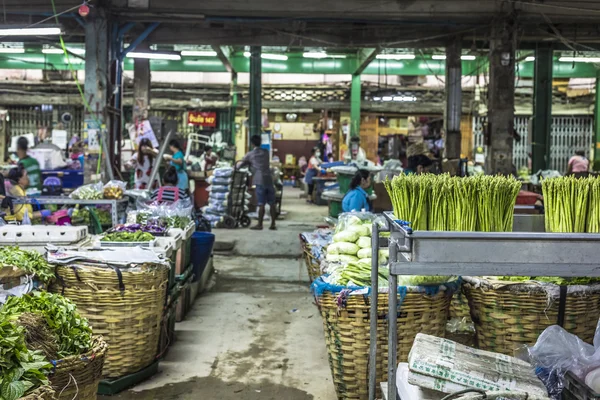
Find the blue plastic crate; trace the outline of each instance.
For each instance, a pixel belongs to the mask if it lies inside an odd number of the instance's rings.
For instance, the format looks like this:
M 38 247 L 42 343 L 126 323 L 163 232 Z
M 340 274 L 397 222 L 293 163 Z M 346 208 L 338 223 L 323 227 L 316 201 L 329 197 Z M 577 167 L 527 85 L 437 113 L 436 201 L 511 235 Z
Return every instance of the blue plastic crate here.
M 76 189 L 84 184 L 84 170 L 42 170 L 41 173 L 42 177 L 42 181 L 50 177 L 55 177 L 59 178 L 62 182 L 62 187 L 66 189 Z

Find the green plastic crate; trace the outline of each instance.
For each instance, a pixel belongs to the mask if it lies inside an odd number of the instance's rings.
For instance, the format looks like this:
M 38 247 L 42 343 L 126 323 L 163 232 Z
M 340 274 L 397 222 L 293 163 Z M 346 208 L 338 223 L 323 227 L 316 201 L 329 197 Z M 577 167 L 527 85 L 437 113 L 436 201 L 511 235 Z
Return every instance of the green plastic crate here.
M 330 200 L 329 203 L 329 213 L 330 217 L 335 218 L 337 218 L 339 214 L 343 213 L 342 206 L 342 202 L 340 201 L 334 200 Z

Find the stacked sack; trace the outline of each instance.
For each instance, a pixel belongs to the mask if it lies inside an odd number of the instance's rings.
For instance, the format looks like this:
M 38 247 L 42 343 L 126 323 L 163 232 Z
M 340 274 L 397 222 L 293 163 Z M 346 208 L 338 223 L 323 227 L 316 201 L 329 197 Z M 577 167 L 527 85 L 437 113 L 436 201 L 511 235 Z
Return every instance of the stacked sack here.
M 246 191 L 248 170 L 244 169 L 238 170 L 238 173 L 234 175 L 234 168 L 230 167 L 214 169 L 212 176 L 207 179 L 210 186 L 206 189 L 210 192 L 209 197 L 209 204 L 202 209 L 205 218 L 210 222 L 212 227 L 218 227 L 224 221 L 224 217 L 230 215 L 235 216 L 239 214 L 241 206 L 246 213 L 251 196 Z M 231 201 L 231 208 L 229 203 Z

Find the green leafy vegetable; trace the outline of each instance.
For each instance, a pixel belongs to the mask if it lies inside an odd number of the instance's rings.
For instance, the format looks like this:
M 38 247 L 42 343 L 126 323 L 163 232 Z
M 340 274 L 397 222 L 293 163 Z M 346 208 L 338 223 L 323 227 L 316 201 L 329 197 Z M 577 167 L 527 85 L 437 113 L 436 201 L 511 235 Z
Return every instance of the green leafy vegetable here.
M 92 342 L 92 331 L 87 320 L 77 312 L 75 304 L 63 296 L 47 292 L 35 292 L 21 297 L 10 297 L 0 311 L 0 320 L 7 319 L 14 321 L 18 320 L 19 316 L 24 313 L 29 313 L 38 314 L 44 317 L 48 326 L 58 339 L 58 357 L 63 358 L 72 355 L 82 354 L 86 352 L 90 349 Z
M 140 230 L 135 232 L 116 232 L 105 235 L 101 240 L 107 242 L 148 242 L 154 240 L 154 236 L 151 234 Z
M 46 260 L 42 255 L 35 251 L 27 251 L 15 246 L 16 247 L 4 247 L 0 248 L 0 264 L 3 266 L 10 266 L 19 268 L 27 273 L 36 275 L 39 280 L 46 283 L 55 278 L 54 269 Z
M 560 277 L 538 276 L 495 276 L 490 278 L 496 280 L 514 282 L 521 282 L 534 281 L 548 283 L 565 286 L 566 285 L 581 285 L 594 284 L 600 283 L 600 278 L 580 277 L 574 277 L 570 278 Z

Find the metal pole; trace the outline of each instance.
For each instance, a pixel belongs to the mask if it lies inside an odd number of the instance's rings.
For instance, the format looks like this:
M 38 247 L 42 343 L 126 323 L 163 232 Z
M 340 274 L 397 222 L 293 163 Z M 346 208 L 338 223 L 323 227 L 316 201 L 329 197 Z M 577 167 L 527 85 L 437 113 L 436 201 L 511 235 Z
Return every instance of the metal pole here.
M 446 48 L 446 105 L 445 126 L 447 139 L 446 142 L 446 157 L 449 159 L 456 159 L 460 158 L 461 152 L 461 127 L 460 127 L 462 112 L 462 90 L 461 86 L 462 82 L 461 43 L 461 38 L 456 36 Z
M 250 136 L 260 135 L 262 131 L 261 111 L 262 107 L 262 80 L 261 47 L 259 46 L 251 46 L 250 69 L 250 95 L 249 120 Z
M 534 108 L 532 136 L 532 172 L 548 169 L 550 158 L 550 142 L 552 111 L 552 79 L 553 57 L 553 51 L 551 46 L 542 44 L 536 49 L 535 56 L 534 91 Z
M 350 136 L 354 137 L 360 135 L 361 106 L 361 78 L 359 74 L 352 75 L 351 92 L 351 119 Z
M 389 299 L 388 322 L 389 327 L 388 334 L 388 400 L 396 400 L 397 396 L 396 383 L 397 353 L 397 323 L 398 301 L 397 295 L 398 289 L 397 280 L 397 275 L 389 274 Z M 398 250 L 397 245 L 391 244 L 389 247 L 389 260 L 390 266 L 398 260 Z
M 231 86 L 230 91 L 231 102 L 230 113 L 230 124 L 231 144 L 235 146 L 236 134 L 236 125 L 235 121 L 236 113 L 238 102 L 238 76 L 237 72 L 232 72 L 231 76 L 232 78 Z
M 372 262 L 371 281 L 370 316 L 370 345 L 369 368 L 369 400 L 375 400 L 377 380 L 377 375 L 376 371 L 377 363 L 377 328 L 378 316 L 377 312 L 378 304 L 378 271 L 379 261 L 378 257 L 379 251 L 379 226 L 377 222 L 373 222 L 372 227 Z
M 167 135 L 162 144 L 160 148 L 159 153 L 156 159 L 156 161 L 153 167 L 149 182 L 150 182 L 150 187 L 152 187 L 152 184 L 155 180 L 158 173 L 163 156 L 174 132 L 172 129 Z M 159 182 L 160 184 L 160 179 Z

